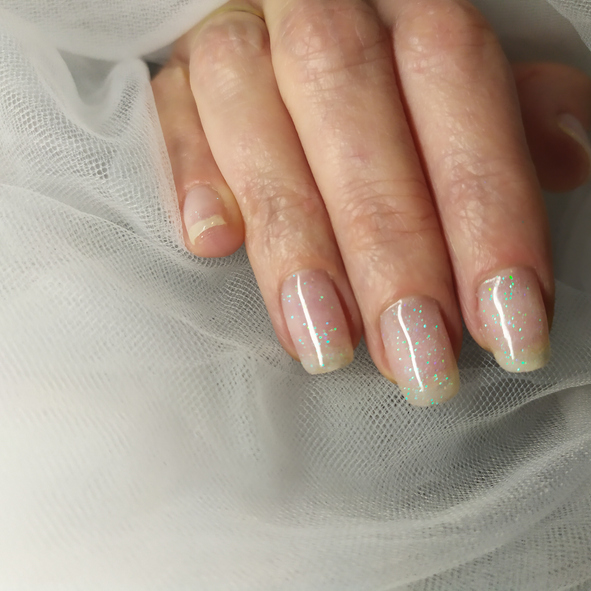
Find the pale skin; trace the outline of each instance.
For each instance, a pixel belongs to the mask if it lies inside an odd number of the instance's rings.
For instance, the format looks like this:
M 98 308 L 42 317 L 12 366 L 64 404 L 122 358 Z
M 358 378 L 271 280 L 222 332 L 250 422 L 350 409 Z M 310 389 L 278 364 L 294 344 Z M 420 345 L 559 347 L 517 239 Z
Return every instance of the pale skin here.
M 460 349 L 463 319 L 474 339 L 510 371 L 537 369 L 546 362 L 547 327 L 531 334 L 522 361 L 502 351 L 483 314 L 482 286 L 512 269 L 523 289 L 530 321 L 541 307 L 539 326 L 550 324 L 555 299 L 547 223 L 539 184 L 552 191 L 570 190 L 588 179 L 591 161 L 581 133 L 591 126 L 591 81 L 576 69 L 554 64 L 509 64 L 495 36 L 483 17 L 466 0 L 235 0 L 188 32 L 176 45 L 171 59 L 152 83 L 174 175 L 181 213 L 185 213 L 184 237 L 188 250 L 201 258 L 231 255 L 244 242 L 277 335 L 284 349 L 313 373 L 337 369 L 350 361 L 345 340 L 355 347 L 363 334 L 376 367 L 386 378 L 399 383 L 411 378 L 406 398 L 421 407 L 448 400 L 458 391 L 452 369 Z M 339 326 L 339 355 L 321 367 L 313 360 L 329 352 L 326 333 L 306 349 L 293 325 L 291 286 L 299 274 L 323 289 L 326 276 L 332 283 L 333 303 L 326 320 Z M 412 377 L 404 376 L 397 335 L 407 332 L 394 304 L 425 301 L 425 313 L 433 316 L 440 350 L 448 343 L 446 366 L 455 386 L 433 385 L 424 396 L 421 389 L 429 376 L 416 366 L 431 358 L 431 348 L 409 349 Z M 310 326 L 326 311 L 303 307 Z M 313 355 L 308 367 L 301 355 Z M 395 323 L 384 319 L 389 309 Z

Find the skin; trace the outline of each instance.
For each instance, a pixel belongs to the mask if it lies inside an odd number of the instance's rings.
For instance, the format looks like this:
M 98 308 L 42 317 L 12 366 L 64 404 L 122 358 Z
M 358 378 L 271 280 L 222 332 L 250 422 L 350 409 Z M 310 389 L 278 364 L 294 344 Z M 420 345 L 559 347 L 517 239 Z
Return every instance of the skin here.
M 212 257 L 230 255 L 246 240 L 249 256 L 278 338 L 288 353 L 298 356 L 282 312 L 280 292 L 284 279 L 300 269 L 324 269 L 335 283 L 354 346 L 363 334 L 379 371 L 393 381 L 380 330 L 380 315 L 396 301 L 409 296 L 426 296 L 438 302 L 455 354 L 459 355 L 463 320 L 476 341 L 487 348 L 478 314 L 477 286 L 503 269 L 522 267 L 535 271 L 548 317 L 552 316 L 554 289 L 547 223 L 539 184 L 553 191 L 570 190 L 588 179 L 591 163 L 584 149 L 557 125 L 557 115 L 569 112 L 587 128 L 591 125 L 591 82 L 582 73 L 558 64 L 517 64 L 510 67 L 496 37 L 482 16 L 465 0 L 255 0 L 233 2 L 189 31 L 176 45 L 171 59 L 152 83 L 182 210 L 187 191 L 200 184 L 216 189 L 224 205 L 226 224 L 206 230 L 194 244 L 185 230 L 186 247 L 197 256 Z

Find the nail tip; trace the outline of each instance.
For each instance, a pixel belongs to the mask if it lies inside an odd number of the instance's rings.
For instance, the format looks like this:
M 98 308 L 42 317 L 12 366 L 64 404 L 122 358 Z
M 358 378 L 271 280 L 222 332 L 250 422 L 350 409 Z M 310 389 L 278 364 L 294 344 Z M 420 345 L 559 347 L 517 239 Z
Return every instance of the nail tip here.
M 327 362 L 320 366 L 317 362 L 308 363 L 302 362 L 302 365 L 309 375 L 321 375 L 334 372 L 344 368 L 351 364 L 354 359 L 354 353 L 351 351 Z
M 187 232 L 191 244 L 195 245 L 198 238 L 211 229 L 220 226 L 228 225 L 221 215 L 215 215 L 203 221 L 200 221 L 187 228 Z
M 191 244 L 195 245 L 198 238 L 204 233 L 215 226 L 226 225 L 225 210 L 223 203 L 218 192 L 208 185 L 196 185 L 187 192 L 182 208 L 182 215 L 185 228 Z
M 421 408 L 430 408 L 439 406 L 446 403 L 454 397 L 451 397 L 440 400 L 430 399 L 420 399 L 416 400 L 408 398 L 406 399 L 409 404 L 414 407 Z
M 495 359 L 501 368 L 510 373 L 516 374 L 533 372 L 543 368 L 549 363 L 551 355 L 550 347 L 548 344 L 541 352 L 529 355 L 521 359 L 521 360 L 509 359 L 503 356 L 499 356 L 495 355 Z
M 449 382 L 446 386 L 437 388 L 427 393 L 426 390 L 419 392 L 415 391 L 406 395 L 405 398 L 410 405 L 418 407 L 432 407 L 444 404 L 452 399 L 459 393 L 460 387 L 460 381 L 459 374 L 456 370 L 455 374 L 449 375 Z M 431 394 L 436 393 L 434 396 Z

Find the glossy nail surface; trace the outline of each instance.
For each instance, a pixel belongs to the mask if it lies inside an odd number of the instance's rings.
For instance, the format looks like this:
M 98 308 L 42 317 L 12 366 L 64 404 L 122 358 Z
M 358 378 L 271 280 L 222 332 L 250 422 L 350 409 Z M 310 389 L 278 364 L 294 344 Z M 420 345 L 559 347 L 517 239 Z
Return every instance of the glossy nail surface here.
M 381 317 L 381 331 L 386 353 L 390 366 L 399 387 L 410 404 L 418 406 L 432 406 L 446 401 L 455 396 L 459 388 L 459 375 L 456 360 L 438 304 L 435 300 L 425 297 L 410 297 L 399 301 L 384 312 Z
M 210 187 L 206 185 L 199 185 L 194 187 L 187 193 L 183 208 L 183 218 L 185 226 L 190 242 L 194 245 L 199 237 L 208 230 L 217 226 L 226 225 L 226 222 L 224 218 L 225 210 L 221 196 Z
M 510 372 L 525 372 L 539 369 L 549 361 L 550 351 L 547 316 L 537 277 L 533 270 L 525 268 L 516 268 L 504 271 L 483 283 L 478 290 L 478 300 L 482 334 L 500 366 Z
M 354 356 L 349 330 L 335 287 L 327 273 L 323 271 L 305 270 L 289 276 L 282 286 L 282 308 L 289 331 L 303 367 L 311 374 L 326 373 L 344 367 L 352 361 Z

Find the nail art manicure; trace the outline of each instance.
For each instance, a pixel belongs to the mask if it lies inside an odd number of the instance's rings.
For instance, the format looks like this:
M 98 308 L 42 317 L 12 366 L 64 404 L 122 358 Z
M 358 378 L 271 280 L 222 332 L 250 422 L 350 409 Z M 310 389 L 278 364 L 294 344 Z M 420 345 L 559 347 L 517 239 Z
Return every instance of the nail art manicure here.
M 543 367 L 549 361 L 550 351 L 547 316 L 537 277 L 533 270 L 525 268 L 514 268 L 502 272 L 482 284 L 478 291 L 478 300 L 482 334 L 500 366 L 510 372 L 529 372 Z
M 402 299 L 387 309 L 381 316 L 381 328 L 387 359 L 398 385 L 410 404 L 417 406 L 433 406 L 451 399 L 459 390 L 459 374 L 455 357 L 445 325 L 437 302 L 430 298 L 421 296 Z
M 301 362 L 308 373 L 315 374 L 327 373 L 346 366 L 353 360 L 354 354 L 347 322 L 333 283 L 326 271 L 304 270 L 289 276 L 282 285 L 282 308 L 289 331 Z
M 210 187 L 206 185 L 199 185 L 194 187 L 187 193 L 183 208 L 183 219 L 190 242 L 194 245 L 199 237 L 205 232 L 211 228 L 227 224 L 224 218 L 225 210 L 221 196 Z

